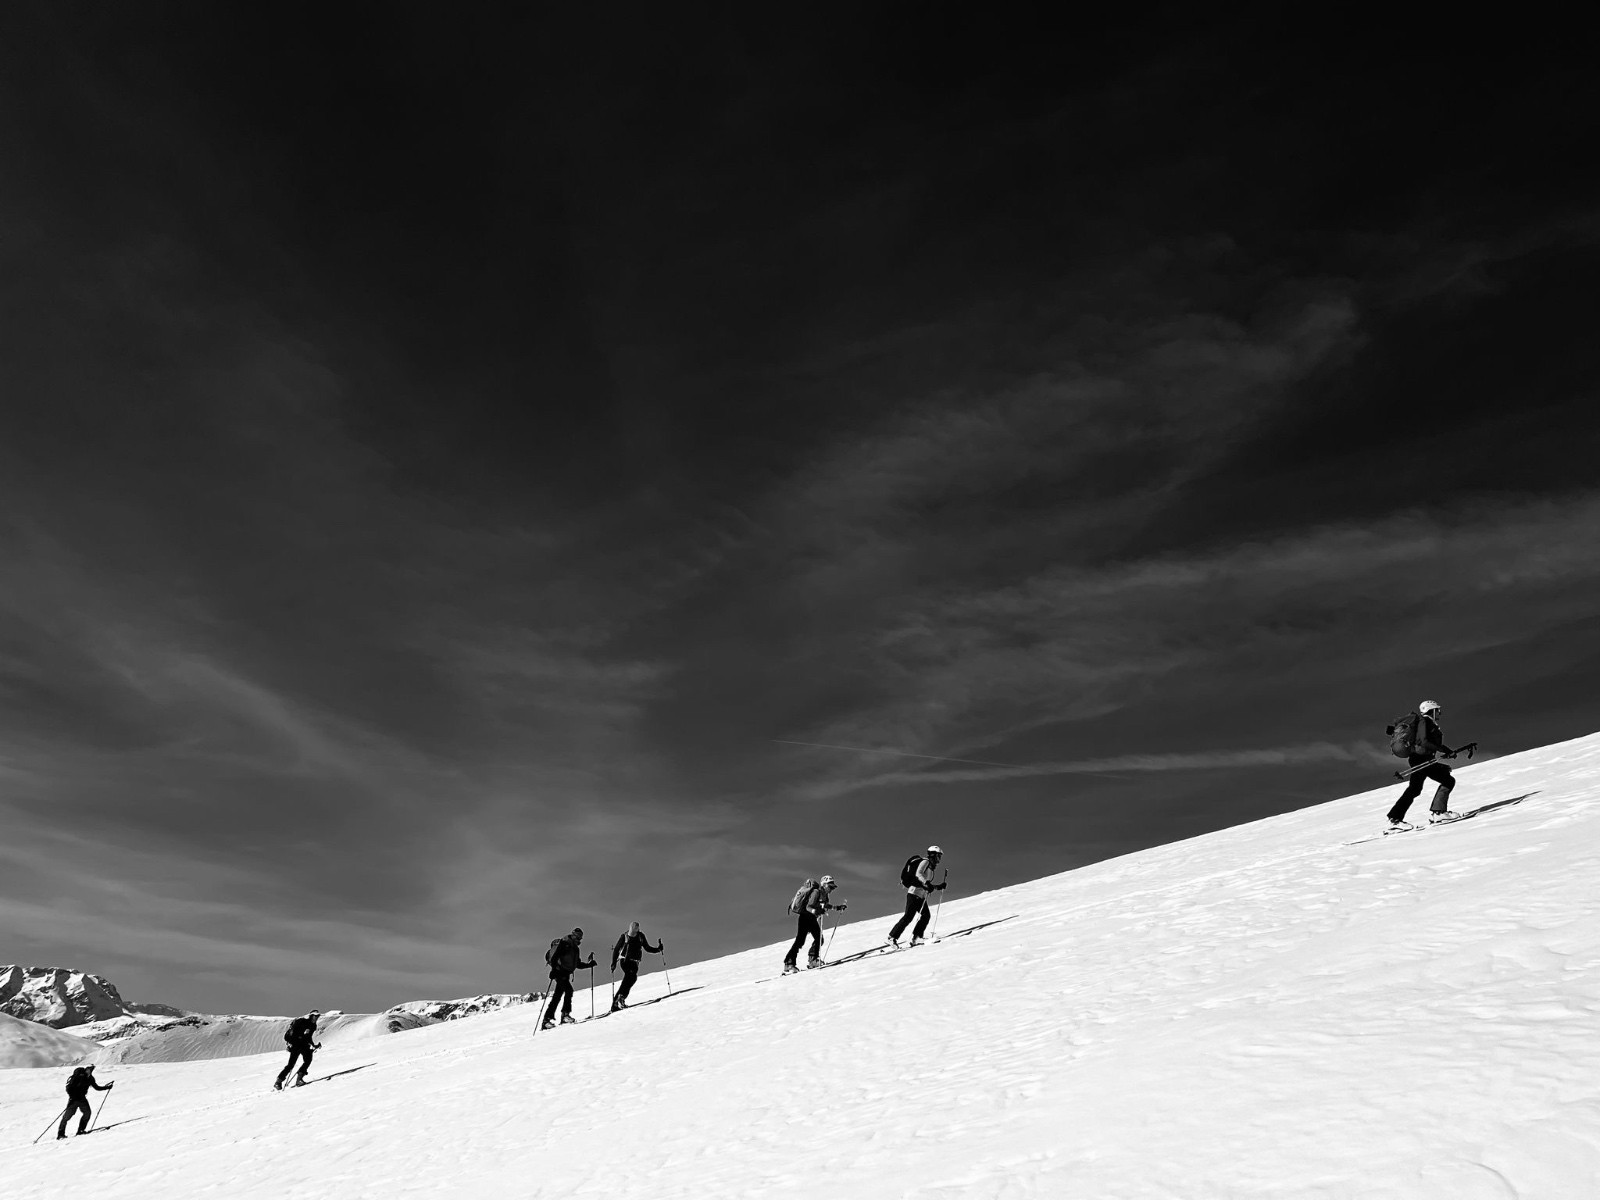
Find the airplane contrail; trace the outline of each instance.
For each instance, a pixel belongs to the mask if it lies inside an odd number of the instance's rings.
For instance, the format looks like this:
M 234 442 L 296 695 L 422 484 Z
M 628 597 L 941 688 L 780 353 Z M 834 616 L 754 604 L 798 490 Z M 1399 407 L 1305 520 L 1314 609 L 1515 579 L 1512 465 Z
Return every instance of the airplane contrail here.
M 861 748 L 830 744 L 813 743 L 783 739 L 771 739 L 774 743 L 815 748 L 821 748 L 861 753 L 882 754 L 903 757 L 912 757 L 926 760 L 968 764 L 1022 770 L 1028 769 L 1026 765 L 1000 763 L 986 760 L 977 760 L 904 752 L 886 749 Z

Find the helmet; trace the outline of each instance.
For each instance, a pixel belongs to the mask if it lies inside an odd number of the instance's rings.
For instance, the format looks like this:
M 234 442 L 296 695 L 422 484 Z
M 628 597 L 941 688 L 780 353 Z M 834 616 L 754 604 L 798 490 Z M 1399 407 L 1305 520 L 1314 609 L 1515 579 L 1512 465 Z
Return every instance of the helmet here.
M 317 1017 L 321 1015 L 321 1010 L 315 1008 L 308 1011 L 307 1016 L 312 1017 Z
M 575 927 L 571 934 L 574 939 L 581 940 L 583 936 L 583 931 L 581 928 Z
M 928 846 L 927 854 L 931 855 L 942 856 L 942 850 L 937 844 Z
M 1441 707 L 1437 701 L 1431 700 L 1425 700 L 1418 705 L 1418 712 L 1424 715 L 1440 711 Z
M 819 882 L 821 886 L 828 888 L 837 887 L 836 880 L 830 875 L 824 875 Z

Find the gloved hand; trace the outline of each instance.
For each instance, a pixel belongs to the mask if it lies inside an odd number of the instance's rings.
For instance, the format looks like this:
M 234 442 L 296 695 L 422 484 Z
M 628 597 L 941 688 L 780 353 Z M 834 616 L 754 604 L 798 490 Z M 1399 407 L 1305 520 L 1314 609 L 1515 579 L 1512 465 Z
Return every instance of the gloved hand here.
M 947 886 L 946 882 L 941 882 L 934 886 L 932 890 L 940 891 L 944 890 Z
M 842 911 L 848 908 L 848 902 L 846 901 L 840 903 L 834 907 L 839 910 Z
M 1451 760 L 1457 759 L 1458 751 L 1451 751 L 1443 755 L 1444 759 Z

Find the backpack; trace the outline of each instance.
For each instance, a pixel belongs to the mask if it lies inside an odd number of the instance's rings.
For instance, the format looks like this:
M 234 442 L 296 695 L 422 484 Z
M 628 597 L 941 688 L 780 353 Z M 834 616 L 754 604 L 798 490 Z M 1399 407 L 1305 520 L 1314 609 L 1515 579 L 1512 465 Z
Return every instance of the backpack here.
M 553 966 L 558 955 L 560 947 L 568 940 L 564 937 L 559 937 L 552 941 L 548 950 L 545 956 L 545 960 L 547 965 Z
M 808 878 L 802 886 L 794 895 L 787 910 L 790 915 L 800 915 L 803 911 L 803 905 L 812 890 L 818 886 L 816 879 Z
M 1420 714 L 1412 711 L 1387 727 L 1385 731 L 1390 737 L 1391 752 L 1397 757 L 1407 758 L 1416 752 L 1415 747 L 1420 721 Z
M 921 887 L 921 881 L 917 876 L 916 872 L 922 861 L 922 855 L 918 854 L 910 857 L 903 866 L 900 876 L 901 885 L 905 887 Z

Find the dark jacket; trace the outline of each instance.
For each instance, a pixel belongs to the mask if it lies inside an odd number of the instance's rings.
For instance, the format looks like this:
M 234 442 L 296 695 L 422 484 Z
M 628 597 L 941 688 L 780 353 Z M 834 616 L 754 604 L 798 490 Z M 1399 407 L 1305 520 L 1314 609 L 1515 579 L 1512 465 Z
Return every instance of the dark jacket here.
M 1414 754 L 1426 756 L 1448 755 L 1454 752 L 1443 742 L 1440 726 L 1431 716 L 1419 713 L 1413 740 Z
M 612 957 L 612 969 L 615 970 L 619 962 L 639 962 L 645 949 L 653 953 L 661 953 L 662 945 L 651 946 L 642 931 L 634 934 L 625 931 L 618 939 L 613 948 Z
M 304 1050 L 312 1048 L 317 1028 L 317 1020 L 308 1016 L 303 1016 L 293 1021 L 283 1037 L 287 1045 L 294 1049 Z
M 101 1085 L 95 1082 L 92 1073 L 85 1072 L 81 1073 L 75 1070 L 66 1083 L 66 1095 L 73 1100 L 81 1100 L 85 1098 L 89 1089 L 102 1090 L 110 1090 L 111 1084 Z
M 551 975 L 569 975 L 578 969 L 596 964 L 592 957 L 587 963 L 579 960 L 579 945 L 568 936 L 560 939 L 549 961 Z
M 843 909 L 845 905 L 833 905 L 828 898 L 830 893 L 823 885 L 819 884 L 806 893 L 800 905 L 801 911 L 819 917 L 828 910 Z

